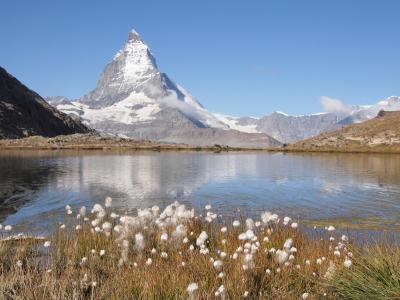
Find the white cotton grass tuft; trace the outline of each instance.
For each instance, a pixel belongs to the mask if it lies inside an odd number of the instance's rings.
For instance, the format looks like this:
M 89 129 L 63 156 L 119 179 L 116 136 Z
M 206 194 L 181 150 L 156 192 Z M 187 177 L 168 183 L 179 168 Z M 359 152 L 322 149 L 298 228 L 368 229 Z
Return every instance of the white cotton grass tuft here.
M 112 219 L 116 219 L 119 218 L 119 215 L 114 212 L 111 212 L 110 216 Z
M 12 226 L 10 225 L 6 225 L 4 228 L 5 231 L 11 231 L 12 230 Z
M 336 267 L 334 263 L 332 262 L 334 261 L 329 261 L 329 265 L 325 274 L 324 273 L 324 278 L 328 279 L 328 280 L 332 278 L 333 278 L 334 275 L 336 271 Z
M 305 292 L 307 293 L 303 293 L 301 297 L 303 298 L 301 299 L 305 299 L 304 300 L 309 298 L 309 293 Z
M 289 255 L 286 251 L 278 250 L 277 250 L 275 254 L 275 260 L 277 263 L 281 265 L 288 261 L 289 257 Z
M 50 247 L 51 246 L 51 242 L 50 241 L 46 241 L 43 246 L 46 248 Z
M 245 222 L 246 224 L 246 228 L 249 230 L 253 230 L 255 226 L 253 219 L 249 218 L 247 218 Z
M 343 263 L 344 267 L 349 268 L 351 267 L 352 263 L 352 261 L 347 257 L 346 257 Z
M 278 221 L 279 217 L 277 214 L 272 214 L 272 213 L 267 211 L 267 212 L 262 213 L 261 218 L 261 219 L 264 224 L 275 223 Z
M 289 225 L 288 224 L 291 220 L 291 218 L 287 216 L 285 216 L 283 220 L 283 225 L 285 226 Z
M 189 294 L 189 299 L 195 299 L 195 297 L 194 296 L 199 287 L 197 283 L 196 283 L 193 282 L 189 284 L 186 290 L 187 290 L 188 296 Z
M 240 221 L 236 220 L 234 220 L 232 224 L 233 227 L 239 227 L 240 225 Z
M 334 231 L 335 229 L 335 227 L 331 225 L 327 227 L 326 226 L 326 230 L 330 232 Z
M 112 198 L 110 197 L 106 197 L 105 200 L 105 207 L 108 208 L 112 207 Z
M 88 258 L 86 257 L 82 257 L 80 264 L 81 266 L 85 266 L 88 261 Z
M 139 232 L 140 233 L 135 234 L 135 242 L 134 246 L 135 250 L 139 252 L 143 251 L 145 247 L 145 243 L 143 234 Z
M 283 248 L 286 250 L 288 250 L 292 247 L 293 243 L 293 239 L 289 238 L 284 242 Z
M 205 242 L 208 238 L 208 234 L 204 231 L 202 231 L 196 240 L 196 244 L 197 246 L 201 246 L 204 245 Z
M 91 211 L 92 214 L 96 214 L 97 219 L 101 220 L 102 219 L 105 217 L 106 213 L 104 209 L 100 204 L 96 203 L 93 207 Z
M 111 231 L 112 227 L 112 224 L 109 222 L 104 222 L 102 225 L 102 229 L 106 232 L 107 232 Z
M 218 297 L 225 298 L 225 289 L 224 285 L 223 285 L 219 286 L 219 287 L 215 293 L 215 297 Z
M 147 259 L 145 264 L 148 266 L 152 265 L 152 261 L 153 262 L 151 258 L 149 258 Z
M 209 204 L 205 206 L 206 211 L 207 210 L 209 210 L 213 207 Z
M 176 240 L 177 241 L 181 241 L 187 235 L 187 231 L 186 226 L 182 225 L 184 224 L 179 224 L 172 233 L 172 238 Z
M 86 213 L 86 208 L 87 207 L 83 206 L 79 209 L 79 214 L 81 217 L 85 217 Z
M 294 222 L 291 224 L 291 228 L 296 229 L 298 228 L 298 223 L 296 222 Z
M 165 252 L 161 252 L 160 256 L 162 256 L 160 257 L 165 259 L 168 258 L 168 254 Z
M 226 233 L 227 231 L 227 227 L 222 227 L 220 231 L 223 233 Z
M 122 241 L 121 250 L 121 262 L 124 263 L 128 261 L 129 246 L 129 242 L 128 240 L 124 240 Z
M 101 257 L 105 255 L 106 251 L 103 249 L 101 250 L 100 250 L 99 254 Z
M 215 261 L 214 261 L 213 265 L 216 270 L 220 270 L 222 267 L 223 266 L 223 262 L 221 260 L 217 260 Z
M 161 234 L 160 239 L 162 242 L 166 242 L 168 239 L 168 233 L 165 233 L 165 232 Z

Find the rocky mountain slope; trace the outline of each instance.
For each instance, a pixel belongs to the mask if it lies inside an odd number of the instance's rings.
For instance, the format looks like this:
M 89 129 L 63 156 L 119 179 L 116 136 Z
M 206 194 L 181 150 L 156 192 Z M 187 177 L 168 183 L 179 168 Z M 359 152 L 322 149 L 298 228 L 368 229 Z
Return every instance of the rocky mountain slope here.
M 287 150 L 316 151 L 352 151 L 369 152 L 367 151 L 384 152 L 393 152 L 400 153 L 400 111 L 395 111 L 389 112 L 381 110 L 375 118 L 364 122 L 346 126 L 338 130 L 331 132 L 322 134 L 317 136 L 288 146 Z
M 308 115 L 296 116 L 291 116 L 281 112 L 275 112 L 260 118 L 244 117 L 237 117 L 227 116 L 219 114 L 215 114 L 220 120 L 229 126 L 229 128 L 245 132 L 260 133 L 265 133 L 284 143 L 296 142 L 307 138 L 315 136 L 321 133 L 338 129 L 346 125 L 362 122 L 374 118 L 380 110 L 391 111 L 400 110 L 400 97 L 392 96 L 373 105 L 353 106 L 349 106 L 344 111 L 333 113 L 320 113 Z
M 84 133 L 91 131 L 78 120 L 76 120 L 69 116 L 59 111 L 50 105 L 39 95 L 25 86 L 4 69 L 0 67 L 0 138 L 17 138 L 35 135 L 50 137 L 63 134 Z
M 105 68 L 94 90 L 79 99 L 71 101 L 63 97 L 50 97 L 45 99 L 65 113 L 78 116 L 85 124 L 102 132 L 114 134 L 123 137 L 156 141 L 185 143 L 202 146 L 217 144 L 228 145 L 234 147 L 263 147 L 276 146 L 281 143 L 263 133 L 255 133 L 251 134 L 230 129 L 228 125 L 220 121 L 216 116 L 205 109 L 196 99 L 180 86 L 174 83 L 166 74 L 159 71 L 156 62 L 147 45 L 135 31 L 131 31 L 126 43 Z

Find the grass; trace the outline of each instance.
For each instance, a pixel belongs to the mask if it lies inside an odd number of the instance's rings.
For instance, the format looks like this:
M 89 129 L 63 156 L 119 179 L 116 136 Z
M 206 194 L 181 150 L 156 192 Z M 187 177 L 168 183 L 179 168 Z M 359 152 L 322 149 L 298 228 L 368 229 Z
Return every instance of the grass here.
M 338 298 L 347 299 L 400 299 L 400 249 L 397 247 L 389 246 L 382 244 L 377 244 L 364 250 L 353 267 L 335 277 L 331 284 L 335 288 L 335 292 Z
M 50 245 L 41 239 L 25 238 L 3 239 L 0 245 L 0 294 L 3 299 L 218 299 L 336 299 L 400 299 L 400 251 L 398 247 L 378 245 L 368 248 L 361 248 L 348 242 L 346 237 L 327 230 L 321 235 L 308 235 L 291 220 L 283 221 L 271 214 L 265 214 L 258 220 L 240 219 L 240 225 L 235 227 L 232 219 L 219 217 L 208 209 L 199 215 L 177 203 L 169 206 L 161 214 L 156 208 L 138 211 L 138 216 L 116 216 L 112 209 L 96 205 L 92 214 L 85 213 L 85 209 L 81 209 L 79 214 L 73 213 L 71 208 L 67 206 L 66 225 L 58 227 L 48 239 Z M 353 263 L 348 267 L 344 266 L 345 261 Z M 107 207 L 112 203 L 108 200 Z M 188 291 L 190 285 L 193 289 Z

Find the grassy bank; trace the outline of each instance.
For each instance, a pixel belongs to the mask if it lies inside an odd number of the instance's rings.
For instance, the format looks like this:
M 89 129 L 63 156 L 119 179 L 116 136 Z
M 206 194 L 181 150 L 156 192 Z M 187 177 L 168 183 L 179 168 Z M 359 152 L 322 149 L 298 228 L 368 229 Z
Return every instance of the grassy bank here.
M 333 226 L 328 226 L 322 235 L 309 236 L 303 232 L 301 223 L 287 217 L 283 218 L 268 212 L 262 214 L 258 220 L 246 219 L 226 219 L 213 213 L 211 207 L 206 207 L 199 215 L 177 203 L 170 205 L 161 213 L 157 207 L 139 211 L 137 216 L 119 216 L 111 209 L 112 199 L 107 199 L 105 205 L 96 204 L 91 212 L 84 209 L 66 207 L 65 224 L 58 224 L 51 237 L 37 239 L 20 236 L 2 240 L 0 247 L 0 293 L 4 299 L 211 299 L 215 298 L 230 299 L 400 299 L 400 251 L 398 247 L 383 245 L 360 248 L 348 241 L 348 237 L 336 234 Z M 12 235 L 12 229 L 3 227 L 3 234 Z

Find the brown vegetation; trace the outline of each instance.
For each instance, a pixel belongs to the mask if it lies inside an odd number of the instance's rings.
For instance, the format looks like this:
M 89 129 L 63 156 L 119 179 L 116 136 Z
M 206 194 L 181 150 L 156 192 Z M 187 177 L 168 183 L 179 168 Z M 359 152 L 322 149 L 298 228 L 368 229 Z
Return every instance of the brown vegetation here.
M 363 152 L 386 153 L 400 153 L 400 111 L 394 112 L 380 112 L 376 118 L 362 123 L 346 126 L 338 130 L 322 134 L 312 138 L 289 145 L 283 150 L 288 151 L 310 151 L 333 152 Z

